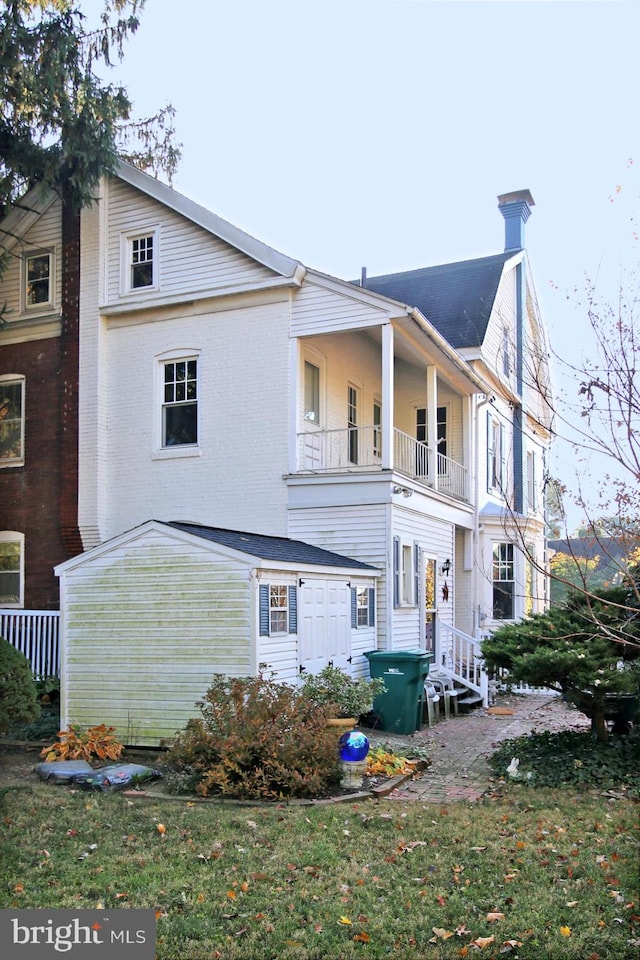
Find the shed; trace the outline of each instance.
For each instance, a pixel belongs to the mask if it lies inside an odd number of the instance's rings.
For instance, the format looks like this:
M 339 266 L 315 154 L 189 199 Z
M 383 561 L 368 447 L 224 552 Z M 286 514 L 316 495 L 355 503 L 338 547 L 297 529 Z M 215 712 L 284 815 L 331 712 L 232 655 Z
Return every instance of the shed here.
M 295 684 L 303 671 L 317 672 L 330 661 L 357 676 L 369 673 L 364 652 L 376 647 L 376 580 L 381 571 L 364 563 L 297 540 L 185 523 L 152 520 L 57 566 L 61 600 L 61 724 L 85 727 L 101 723 L 115 727 L 118 738 L 129 745 L 156 746 L 170 738 L 198 713 L 197 702 L 205 694 L 214 673 L 238 676 L 254 675 L 263 662 L 279 679 Z

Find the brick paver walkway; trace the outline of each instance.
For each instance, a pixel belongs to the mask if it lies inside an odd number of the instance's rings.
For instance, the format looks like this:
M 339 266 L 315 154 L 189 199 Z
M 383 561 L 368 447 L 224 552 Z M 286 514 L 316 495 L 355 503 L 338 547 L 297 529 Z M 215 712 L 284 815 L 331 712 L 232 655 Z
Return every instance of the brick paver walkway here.
M 438 803 L 464 800 L 476 801 L 491 788 L 491 773 L 487 760 L 501 742 L 538 730 L 554 731 L 583 729 L 590 724 L 585 716 L 555 696 L 533 694 L 500 696 L 495 706 L 500 712 L 478 709 L 469 714 L 438 721 L 432 728 L 426 727 L 410 736 L 402 737 L 377 733 L 370 738 L 373 743 L 389 743 L 398 754 L 412 745 L 425 748 L 430 760 L 430 766 L 417 778 L 406 782 L 389 794 L 386 799 Z

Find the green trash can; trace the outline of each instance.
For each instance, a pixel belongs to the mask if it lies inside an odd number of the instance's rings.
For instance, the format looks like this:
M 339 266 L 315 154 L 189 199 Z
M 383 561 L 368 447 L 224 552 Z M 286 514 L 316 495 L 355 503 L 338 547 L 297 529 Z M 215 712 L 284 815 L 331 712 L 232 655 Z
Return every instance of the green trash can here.
M 386 690 L 374 700 L 373 711 L 379 719 L 382 730 L 399 734 L 412 734 L 421 728 L 424 704 L 424 686 L 432 658 L 432 654 L 422 650 L 410 651 L 401 650 L 397 651 L 370 651 L 364 654 L 369 663 L 371 678 L 380 678 L 384 681 Z

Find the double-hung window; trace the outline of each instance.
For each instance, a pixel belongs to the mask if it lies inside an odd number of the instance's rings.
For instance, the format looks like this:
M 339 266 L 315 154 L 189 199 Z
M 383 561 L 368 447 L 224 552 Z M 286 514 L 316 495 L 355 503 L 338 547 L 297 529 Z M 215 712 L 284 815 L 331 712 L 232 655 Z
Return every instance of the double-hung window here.
M 492 576 L 493 584 L 493 618 L 499 620 L 512 620 L 515 616 L 515 577 L 514 544 L 503 542 L 494 545 L 493 554 Z
M 25 310 L 36 310 L 53 304 L 53 254 L 49 252 L 28 253 L 24 259 L 24 278 L 23 297 Z
M 123 235 L 121 239 L 121 283 L 122 293 L 129 294 L 136 291 L 155 290 L 159 288 L 159 228 L 156 226 L 143 231 Z
M 351 588 L 351 626 L 355 629 L 375 626 L 375 587 L 358 586 Z
M 162 447 L 186 445 L 196 445 L 198 441 L 198 360 L 194 358 L 168 361 L 163 364 L 162 441 Z
M 0 377 L 0 467 L 13 466 L 21 466 L 24 462 L 24 377 L 7 377 Z
M 23 595 L 24 577 L 23 573 L 24 561 L 23 555 L 24 551 L 24 538 L 22 534 L 4 530 L 0 534 L 0 606 L 9 607 L 23 607 Z

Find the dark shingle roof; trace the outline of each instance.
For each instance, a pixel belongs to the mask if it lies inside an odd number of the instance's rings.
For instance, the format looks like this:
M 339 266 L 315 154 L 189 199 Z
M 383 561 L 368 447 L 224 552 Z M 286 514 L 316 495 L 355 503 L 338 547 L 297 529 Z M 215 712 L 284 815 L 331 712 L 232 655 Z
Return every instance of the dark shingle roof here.
M 372 572 L 375 568 L 367 564 L 300 541 L 282 537 L 275 537 L 258 534 L 204 526 L 192 523 L 168 522 L 167 525 L 192 535 L 215 542 L 241 552 L 261 559 L 305 565 L 316 565 L 330 567 L 349 568 Z
M 504 264 L 515 254 L 511 251 L 482 258 L 417 269 L 389 275 L 366 278 L 365 288 L 419 309 L 427 319 L 446 339 L 455 348 L 478 346 L 483 342 Z

